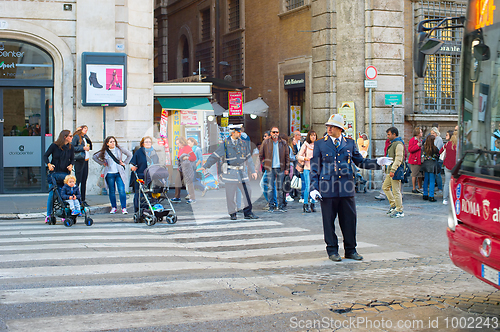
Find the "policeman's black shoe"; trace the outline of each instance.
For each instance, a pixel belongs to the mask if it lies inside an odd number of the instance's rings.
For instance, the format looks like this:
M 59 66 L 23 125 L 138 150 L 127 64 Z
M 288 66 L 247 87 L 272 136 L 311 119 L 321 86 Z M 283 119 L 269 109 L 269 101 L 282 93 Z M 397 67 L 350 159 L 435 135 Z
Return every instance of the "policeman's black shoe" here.
M 342 259 L 338 253 L 337 254 L 333 254 L 329 256 L 329 259 L 333 261 L 342 261 Z
M 426 195 L 423 195 L 423 200 L 427 200 L 430 198 Z
M 345 254 L 345 258 L 348 259 L 361 260 L 364 258 L 356 252 L 353 253 L 349 254 Z
M 311 208 L 310 210 L 309 204 L 304 204 L 303 207 L 303 212 L 307 213 L 311 213 Z
M 259 217 L 252 213 L 250 213 L 246 215 L 245 214 L 244 219 L 260 219 Z
M 230 213 L 230 219 L 233 220 L 237 220 L 237 214 L 236 213 L 232 213 L 231 215 Z
M 312 203 L 310 205 L 311 212 L 316 212 L 315 205 L 316 204 Z
M 433 197 L 429 197 L 428 200 L 430 202 L 436 202 L 437 200 Z

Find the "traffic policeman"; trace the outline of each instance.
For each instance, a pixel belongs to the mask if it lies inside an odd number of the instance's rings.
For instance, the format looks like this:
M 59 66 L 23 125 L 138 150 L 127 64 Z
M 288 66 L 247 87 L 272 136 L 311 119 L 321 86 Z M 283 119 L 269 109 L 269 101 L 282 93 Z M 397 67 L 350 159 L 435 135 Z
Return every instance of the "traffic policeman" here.
M 356 227 L 355 184 L 355 172 L 353 164 L 366 169 L 380 169 L 380 165 L 388 162 L 386 156 L 376 160 L 364 159 L 359 152 L 355 141 L 342 135 L 344 128 L 344 120 L 341 114 L 333 114 L 326 123 L 327 129 L 327 135 L 322 139 L 316 140 L 311 161 L 311 188 L 310 197 L 321 200 L 321 205 L 324 233 L 324 238 L 329 259 L 333 261 L 342 261 L 338 249 L 338 239 L 335 233 L 334 222 L 338 214 L 339 224 L 342 232 L 344 244 L 345 258 L 360 260 L 364 258 L 356 252 Z
M 218 147 L 216 151 L 211 154 L 206 162 L 201 169 L 202 171 L 209 168 L 218 161 L 222 160 L 222 173 L 221 177 L 225 184 L 227 207 L 231 220 L 237 220 L 237 206 L 235 201 L 236 191 L 239 188 L 244 195 L 243 200 L 244 209 L 243 210 L 245 219 L 260 219 L 252 212 L 251 193 L 251 189 L 249 185 L 249 179 L 246 168 L 252 173 L 251 175 L 253 179 L 257 179 L 257 174 L 253 163 L 250 145 L 241 139 L 241 129 L 242 125 L 230 125 L 231 136 L 224 140 L 222 144 Z

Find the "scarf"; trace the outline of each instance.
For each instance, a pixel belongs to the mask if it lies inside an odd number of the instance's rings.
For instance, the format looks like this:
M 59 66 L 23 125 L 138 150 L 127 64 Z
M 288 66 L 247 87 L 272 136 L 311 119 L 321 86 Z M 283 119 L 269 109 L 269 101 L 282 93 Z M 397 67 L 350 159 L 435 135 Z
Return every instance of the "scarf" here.
M 152 165 L 153 164 L 152 155 L 155 151 L 153 147 L 149 148 L 142 147 L 144 149 L 147 161 L 147 165 L 148 167 Z

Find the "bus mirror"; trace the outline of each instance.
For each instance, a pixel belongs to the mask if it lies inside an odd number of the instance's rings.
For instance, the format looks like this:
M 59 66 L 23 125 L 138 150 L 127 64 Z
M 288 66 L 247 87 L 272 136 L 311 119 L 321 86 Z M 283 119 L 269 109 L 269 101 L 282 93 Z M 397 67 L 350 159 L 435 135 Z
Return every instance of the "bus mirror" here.
M 426 61 L 426 55 L 420 51 L 420 46 L 422 45 L 422 41 L 424 40 L 426 36 L 426 32 L 419 32 L 415 35 L 414 46 L 413 44 L 414 52 L 414 70 L 417 77 L 425 77 Z
M 473 50 L 474 58 L 478 60 L 479 61 L 485 61 L 490 59 L 490 50 L 488 46 L 484 44 L 478 44 L 474 46 Z

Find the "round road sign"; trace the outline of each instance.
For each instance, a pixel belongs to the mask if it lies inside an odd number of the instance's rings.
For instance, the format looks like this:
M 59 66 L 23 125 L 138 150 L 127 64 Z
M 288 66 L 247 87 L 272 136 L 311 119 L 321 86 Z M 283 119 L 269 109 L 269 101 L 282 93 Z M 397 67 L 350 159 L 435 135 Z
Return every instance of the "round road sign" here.
M 377 69 L 373 66 L 368 66 L 365 71 L 365 76 L 370 80 L 374 80 L 377 76 Z

